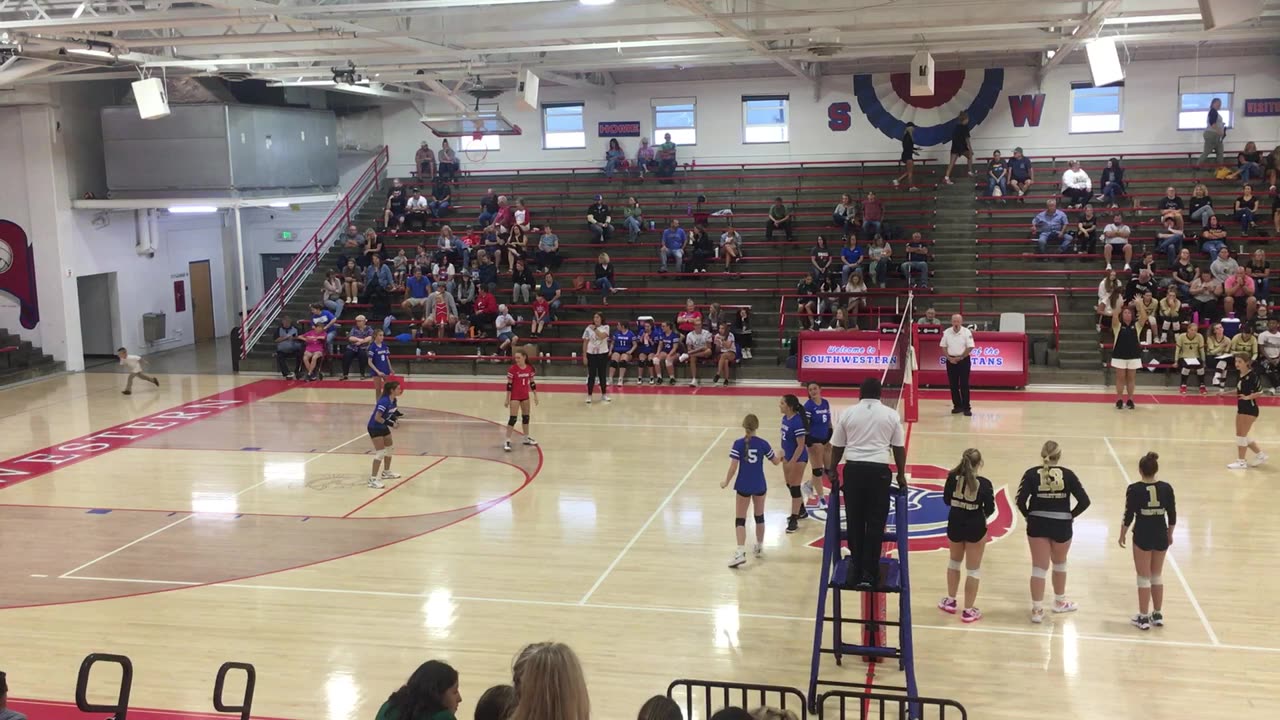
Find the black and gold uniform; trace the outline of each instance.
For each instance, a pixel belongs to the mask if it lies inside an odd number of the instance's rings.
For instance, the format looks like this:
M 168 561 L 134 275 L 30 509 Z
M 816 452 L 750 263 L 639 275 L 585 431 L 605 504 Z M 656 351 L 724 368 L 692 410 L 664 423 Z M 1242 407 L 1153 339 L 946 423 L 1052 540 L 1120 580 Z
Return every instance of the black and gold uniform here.
M 1259 408 L 1256 398 L 1247 400 L 1242 398 L 1248 395 L 1255 395 L 1261 391 L 1261 382 L 1257 373 L 1250 370 L 1238 379 L 1236 389 L 1238 397 L 1237 404 L 1237 414 L 1246 415 L 1255 417 L 1259 416 Z
M 1126 501 L 1123 523 L 1125 527 L 1132 525 L 1134 542 L 1137 547 L 1146 551 L 1165 551 L 1168 547 L 1168 530 L 1176 524 L 1176 508 L 1174 490 L 1168 483 L 1161 481 L 1139 481 L 1130 484 L 1126 491 Z
M 981 476 L 976 476 L 976 488 L 966 489 L 964 475 L 957 473 L 949 473 L 944 488 L 944 501 L 949 509 L 947 528 L 947 536 L 950 541 L 960 543 L 978 543 L 987 535 L 987 518 L 995 512 L 993 485 L 989 479 Z
M 1087 509 L 1091 502 L 1076 475 L 1070 469 L 1059 466 L 1032 467 L 1023 474 L 1017 494 L 1017 506 L 1027 522 L 1027 533 L 1029 537 L 1045 537 L 1057 543 L 1066 543 L 1072 539 L 1073 520 Z M 1071 497 L 1075 498 L 1075 507 L 1071 506 Z

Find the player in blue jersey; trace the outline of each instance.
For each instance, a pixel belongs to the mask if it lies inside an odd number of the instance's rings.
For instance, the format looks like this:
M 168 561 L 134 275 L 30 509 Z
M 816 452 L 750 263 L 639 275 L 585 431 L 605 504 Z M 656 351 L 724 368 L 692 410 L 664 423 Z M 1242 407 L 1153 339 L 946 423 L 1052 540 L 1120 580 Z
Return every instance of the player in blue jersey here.
M 659 340 L 651 318 L 647 317 L 641 319 L 641 324 L 637 339 L 636 357 L 637 363 L 637 385 L 644 384 L 646 371 L 650 376 L 650 384 L 657 384 L 657 369 L 649 362 L 655 358 Z
M 762 556 L 764 533 L 764 502 L 767 489 L 763 462 L 767 459 L 775 465 L 782 463 L 767 442 L 755 434 L 759 428 L 759 418 L 753 414 L 748 414 L 743 421 L 744 436 L 734 441 L 730 454 L 731 462 L 721 487 L 726 488 L 735 477 L 734 488 L 737 494 L 735 524 L 737 547 L 733 560 L 728 565 L 733 569 L 746 563 L 745 544 L 746 532 L 745 527 L 747 507 L 753 505 L 756 536 L 756 541 L 753 550 L 755 557 Z
M 374 384 L 375 393 L 376 397 L 382 397 L 385 384 L 393 374 L 390 362 L 390 349 L 385 340 L 385 332 L 381 329 L 375 329 L 373 339 L 368 350 L 369 365 Z
M 662 368 L 665 366 L 670 385 L 675 385 L 676 380 L 674 365 L 679 356 L 680 336 L 673 328 L 670 322 L 663 321 L 654 335 L 657 342 L 657 351 L 652 360 L 655 376 L 655 382 L 660 385 L 662 378 Z
M 788 394 L 783 396 L 779 402 L 779 407 L 782 417 L 781 445 L 783 452 L 785 481 L 792 499 L 786 532 L 793 533 L 798 530 L 798 520 L 809 516 L 804 508 L 801 487 L 805 465 L 808 460 L 805 443 L 809 427 L 809 421 L 805 414 L 804 408 L 795 395 Z
M 371 473 L 368 482 L 369 487 L 379 489 L 384 487 L 383 480 L 400 478 L 400 475 L 390 471 L 392 443 L 391 431 L 402 414 L 397 409 L 396 399 L 402 392 L 401 385 L 395 381 L 387 381 L 383 385 L 377 402 L 367 424 L 367 430 L 374 448 L 374 456 Z
M 609 375 L 615 387 L 623 384 L 627 368 L 635 353 L 637 342 L 637 336 L 624 321 L 619 320 L 612 336 L 612 342 Z
M 812 480 L 806 480 L 801 487 L 805 497 L 814 496 L 816 505 L 825 508 L 826 504 L 825 488 L 823 478 L 831 452 L 830 440 L 832 435 L 832 410 L 829 402 L 822 398 L 822 387 L 816 382 L 810 382 L 807 386 L 808 399 L 804 404 L 804 411 L 810 425 L 805 440 L 812 469 Z

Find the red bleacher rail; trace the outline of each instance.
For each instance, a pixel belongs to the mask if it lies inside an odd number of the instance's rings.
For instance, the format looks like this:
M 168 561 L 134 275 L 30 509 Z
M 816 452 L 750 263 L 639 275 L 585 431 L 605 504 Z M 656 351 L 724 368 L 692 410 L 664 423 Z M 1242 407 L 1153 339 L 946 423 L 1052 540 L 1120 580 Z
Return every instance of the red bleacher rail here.
M 368 196 L 377 188 L 389 161 L 388 147 L 382 146 L 361 175 L 351 186 L 343 197 L 338 200 L 312 236 L 277 279 L 264 292 L 263 296 L 247 313 L 243 323 L 242 334 L 244 340 L 241 350 L 241 359 L 245 358 L 254 345 L 318 265 L 335 234 L 343 230 Z
M 810 161 L 745 162 L 723 163 L 700 163 L 695 159 L 688 162 L 678 162 L 677 165 L 688 170 L 727 169 L 733 168 L 744 169 L 751 167 L 815 167 L 885 165 L 892 166 L 898 164 L 897 159 L 884 159 L 858 160 L 849 159 Z M 557 174 L 602 173 L 603 164 L 591 166 L 579 167 L 567 167 L 466 169 L 464 175 L 498 175 Z M 917 165 L 931 162 L 927 158 L 916 159 Z

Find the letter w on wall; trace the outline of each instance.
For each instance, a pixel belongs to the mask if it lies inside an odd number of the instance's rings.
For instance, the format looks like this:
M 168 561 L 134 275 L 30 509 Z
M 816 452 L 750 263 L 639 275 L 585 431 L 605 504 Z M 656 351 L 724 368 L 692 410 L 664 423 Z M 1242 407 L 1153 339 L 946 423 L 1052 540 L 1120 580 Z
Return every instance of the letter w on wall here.
M 1012 120 L 1014 127 L 1023 127 L 1028 126 L 1039 127 L 1045 99 L 1045 94 L 1036 94 L 1034 95 L 1012 95 L 1008 96 Z

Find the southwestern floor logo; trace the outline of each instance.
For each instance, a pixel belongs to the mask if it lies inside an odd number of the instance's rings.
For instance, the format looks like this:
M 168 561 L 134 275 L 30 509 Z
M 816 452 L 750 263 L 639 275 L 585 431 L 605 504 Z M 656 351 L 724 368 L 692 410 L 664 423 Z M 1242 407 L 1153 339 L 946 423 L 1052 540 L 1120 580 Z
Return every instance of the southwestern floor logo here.
M 949 545 L 946 533 L 948 510 L 942 499 L 947 469 L 933 465 L 916 465 L 908 464 L 909 489 L 907 494 L 910 550 L 914 552 L 925 552 L 946 549 Z M 988 520 L 988 536 L 991 542 L 1007 535 L 1014 526 L 1015 518 L 1007 487 L 1002 486 L 995 490 L 995 512 Z M 826 511 L 810 508 L 809 512 L 817 520 L 825 522 L 827 515 Z M 811 548 L 822 549 L 824 542 L 822 536 L 808 543 Z M 891 503 L 891 517 L 894 508 Z M 829 481 L 823 483 L 829 487 Z

